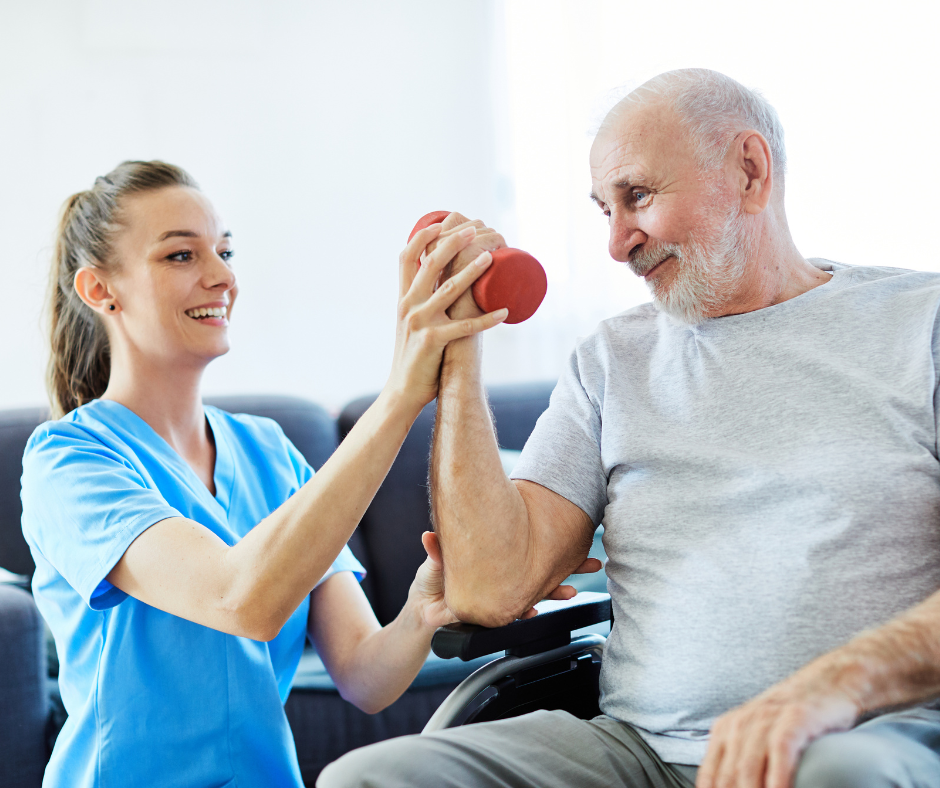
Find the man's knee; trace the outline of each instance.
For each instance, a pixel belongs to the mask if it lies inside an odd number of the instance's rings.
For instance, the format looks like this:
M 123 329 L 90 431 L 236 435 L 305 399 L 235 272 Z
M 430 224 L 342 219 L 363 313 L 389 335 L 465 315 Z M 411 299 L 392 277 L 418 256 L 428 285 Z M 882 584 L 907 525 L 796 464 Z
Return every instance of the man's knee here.
M 408 751 L 413 748 L 413 741 L 418 737 L 410 736 L 382 742 L 350 751 L 326 767 L 317 779 L 316 788 L 372 788 L 380 786 L 392 786 L 409 783 L 401 781 L 409 779 L 404 775 L 398 775 L 401 765 L 411 763 L 414 755 Z
M 420 788 L 425 785 L 438 786 L 461 785 L 460 778 L 466 754 L 460 745 L 454 746 L 453 736 L 444 738 L 438 735 L 410 735 L 391 739 L 350 751 L 322 771 L 316 783 L 317 788 Z
M 851 731 L 823 736 L 811 744 L 804 753 L 797 772 L 794 788 L 885 788 L 909 785 L 899 758 L 899 754 L 889 741 L 863 732 Z

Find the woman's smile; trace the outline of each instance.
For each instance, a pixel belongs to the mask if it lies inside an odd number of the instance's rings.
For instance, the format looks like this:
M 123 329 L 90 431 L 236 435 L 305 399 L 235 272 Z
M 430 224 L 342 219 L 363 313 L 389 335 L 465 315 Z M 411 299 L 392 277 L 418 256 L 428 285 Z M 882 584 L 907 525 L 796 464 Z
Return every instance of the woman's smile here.
M 229 309 L 229 305 L 225 303 L 213 303 L 190 309 L 185 312 L 186 316 L 203 324 L 215 326 L 225 326 L 229 325 L 228 315 Z

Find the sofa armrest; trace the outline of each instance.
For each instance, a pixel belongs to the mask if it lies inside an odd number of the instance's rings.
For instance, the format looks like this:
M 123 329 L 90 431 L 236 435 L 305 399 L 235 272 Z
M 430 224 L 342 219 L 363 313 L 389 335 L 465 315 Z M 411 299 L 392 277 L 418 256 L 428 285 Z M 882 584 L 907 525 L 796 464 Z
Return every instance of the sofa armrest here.
M 458 623 L 439 628 L 434 634 L 432 641 L 432 651 L 441 658 L 457 658 L 466 661 L 501 651 L 513 656 L 526 656 L 565 645 L 571 642 L 572 631 L 610 620 L 612 608 L 609 595 L 604 593 L 582 592 L 571 600 L 560 602 L 547 601 L 538 604 L 539 614 L 531 619 L 517 620 L 503 627 L 491 628 L 465 623 Z
M 0 584 L 0 714 L 0 786 L 36 786 L 40 784 L 48 755 L 46 747 L 45 729 L 48 707 L 46 688 L 46 654 L 43 622 L 32 598 L 26 591 L 7 584 Z

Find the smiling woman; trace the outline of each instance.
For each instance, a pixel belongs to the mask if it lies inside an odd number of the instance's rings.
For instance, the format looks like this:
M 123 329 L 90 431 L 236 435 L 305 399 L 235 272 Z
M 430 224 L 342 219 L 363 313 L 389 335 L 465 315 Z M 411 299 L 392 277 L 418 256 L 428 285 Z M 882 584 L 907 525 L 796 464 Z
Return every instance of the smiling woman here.
M 23 462 L 23 529 L 37 566 L 32 585 L 36 601 L 54 636 L 60 660 L 60 690 L 68 715 L 46 770 L 44 786 L 257 785 L 302 786 L 297 760 L 283 705 L 308 634 L 344 698 L 367 711 L 378 711 L 400 696 L 423 664 L 434 628 L 454 619 L 444 603 L 438 547 L 431 533 L 423 539 L 430 556 L 416 576 L 404 608 L 393 622 L 381 629 L 358 584 L 364 572 L 345 544 L 383 480 L 417 414 L 436 395 L 443 350 L 449 341 L 483 331 L 505 319 L 505 311 L 452 322 L 445 312 L 489 265 L 491 255 L 478 253 L 473 225 L 442 232 L 440 223 L 417 233 L 400 256 L 399 320 L 391 375 L 380 396 L 316 475 L 274 422 L 202 406 L 201 381 L 206 365 L 229 350 L 228 327 L 237 293 L 231 233 L 189 174 L 163 162 L 126 162 L 65 203 L 52 271 L 50 393 L 59 419 L 40 426 L 28 442 Z M 435 286 L 443 268 L 459 253 L 477 258 L 441 288 Z
M 75 194 L 67 200 L 63 210 L 53 257 L 50 286 L 51 350 L 47 382 L 52 401 L 53 415 L 60 416 L 102 394 L 107 386 L 111 367 L 111 353 L 106 328 L 87 308 L 73 285 L 77 272 L 85 268 L 105 274 L 115 271 L 116 265 L 105 228 L 113 224 L 119 197 L 146 193 L 172 186 L 196 188 L 196 183 L 184 170 L 170 165 L 156 162 L 143 167 L 128 163 L 97 179 L 93 189 Z M 116 304 L 108 303 L 109 311 L 116 311 Z

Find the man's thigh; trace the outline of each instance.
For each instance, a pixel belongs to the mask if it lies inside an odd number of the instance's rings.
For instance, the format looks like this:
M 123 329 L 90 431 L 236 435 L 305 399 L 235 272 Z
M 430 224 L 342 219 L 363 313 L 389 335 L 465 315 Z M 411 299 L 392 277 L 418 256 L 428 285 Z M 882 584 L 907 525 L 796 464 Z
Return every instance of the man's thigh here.
M 794 788 L 940 788 L 940 711 L 913 709 L 878 717 L 849 731 L 827 735 L 813 742 L 807 749 L 800 763 Z
M 683 768 L 676 769 L 661 762 L 647 745 L 627 726 L 605 717 L 586 722 L 564 712 L 541 711 L 519 717 L 490 723 L 475 724 L 424 735 L 402 737 L 352 751 L 325 769 L 317 783 L 318 788 L 373 788 L 435 787 L 486 788 L 493 786 L 517 788 L 584 788 L 621 786 L 625 788 L 693 788 L 694 770 Z

